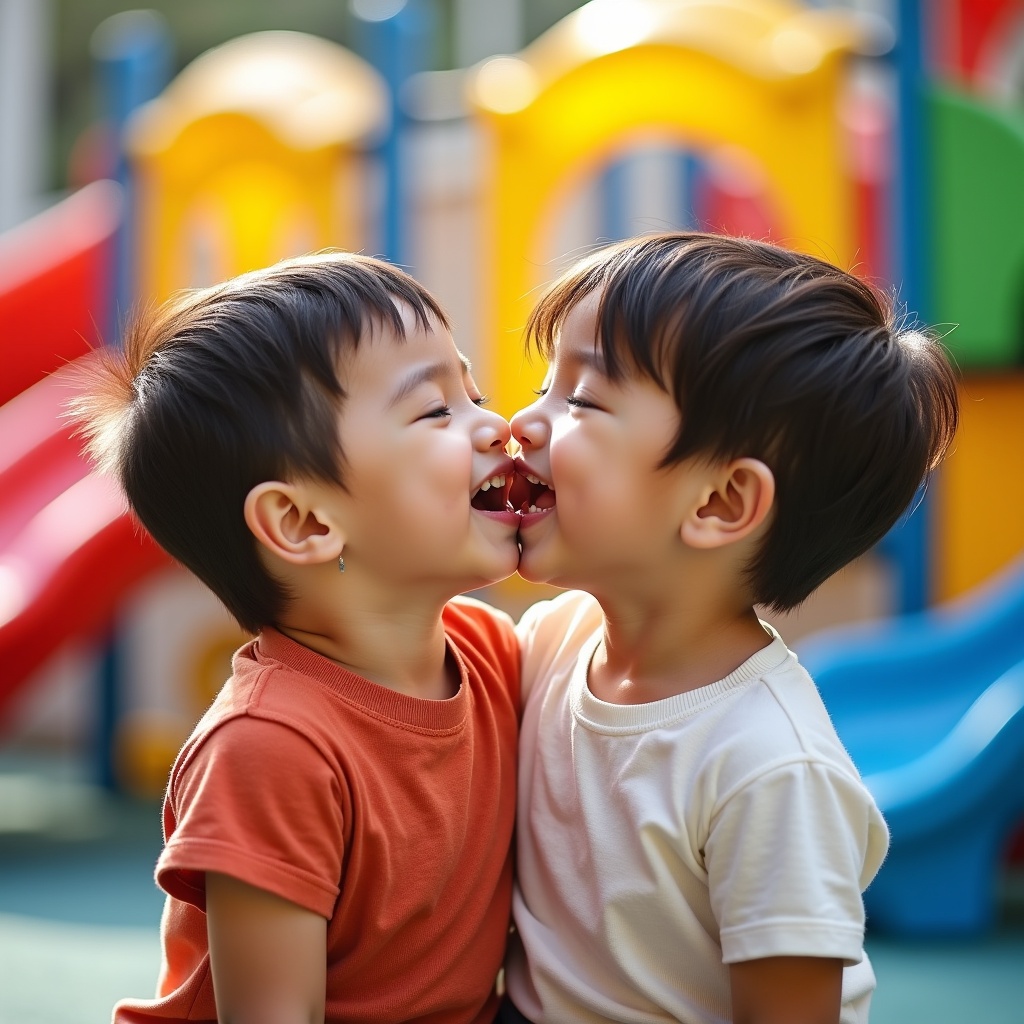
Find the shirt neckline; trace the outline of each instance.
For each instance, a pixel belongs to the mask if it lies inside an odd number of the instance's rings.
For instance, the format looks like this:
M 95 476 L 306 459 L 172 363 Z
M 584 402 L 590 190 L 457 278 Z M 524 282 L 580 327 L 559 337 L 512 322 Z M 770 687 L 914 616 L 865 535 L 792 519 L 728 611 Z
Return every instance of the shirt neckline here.
M 452 697 L 441 700 L 418 698 L 389 688 L 359 675 L 330 659 L 298 643 L 276 629 L 266 628 L 252 644 L 252 659 L 263 665 L 273 662 L 313 679 L 345 701 L 373 715 L 406 727 L 433 732 L 446 732 L 463 726 L 469 711 L 470 692 L 468 667 L 449 634 L 445 633 L 447 647 L 458 669 L 460 686 Z
M 587 678 L 591 661 L 603 634 L 598 629 L 582 645 L 570 678 L 569 697 L 573 716 L 582 724 L 594 731 L 612 734 L 642 732 L 662 727 L 699 712 L 731 692 L 750 684 L 769 672 L 778 669 L 786 660 L 794 657 L 773 627 L 762 622 L 771 638 L 767 645 L 756 652 L 725 677 L 704 686 L 649 703 L 630 705 L 608 703 L 596 697 L 589 689 Z

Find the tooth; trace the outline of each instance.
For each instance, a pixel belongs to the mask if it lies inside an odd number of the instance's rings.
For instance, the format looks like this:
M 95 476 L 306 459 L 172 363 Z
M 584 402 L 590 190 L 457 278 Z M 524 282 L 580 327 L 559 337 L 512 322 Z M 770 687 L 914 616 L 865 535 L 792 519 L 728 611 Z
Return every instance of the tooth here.
M 479 487 L 480 491 L 486 491 L 490 489 L 491 485 L 491 481 L 486 481 Z
M 491 478 L 490 482 L 491 486 L 496 487 L 502 486 L 504 484 L 504 480 L 501 476 L 496 476 Z
M 533 505 L 531 505 L 529 509 L 530 514 L 531 513 L 536 513 L 540 511 L 537 506 Z
M 528 474 L 526 479 L 533 484 L 539 484 L 540 480 L 536 477 Z

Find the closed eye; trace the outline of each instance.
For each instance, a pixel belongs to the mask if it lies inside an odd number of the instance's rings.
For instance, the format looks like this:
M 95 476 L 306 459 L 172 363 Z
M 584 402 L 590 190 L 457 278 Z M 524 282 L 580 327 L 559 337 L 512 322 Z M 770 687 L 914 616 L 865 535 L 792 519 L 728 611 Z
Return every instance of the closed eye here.
M 592 403 L 580 397 L 575 392 L 566 397 L 566 404 L 575 408 L 597 408 Z
M 427 412 L 422 418 L 447 418 L 452 415 L 452 411 L 450 407 L 445 405 Z

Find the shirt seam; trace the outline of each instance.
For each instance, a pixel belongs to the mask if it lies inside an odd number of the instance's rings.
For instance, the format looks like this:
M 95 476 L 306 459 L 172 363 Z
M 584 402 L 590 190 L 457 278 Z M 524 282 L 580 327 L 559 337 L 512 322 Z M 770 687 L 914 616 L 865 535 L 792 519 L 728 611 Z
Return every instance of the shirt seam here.
M 808 767 L 820 767 L 829 774 L 838 776 L 863 788 L 863 781 L 858 777 L 853 776 L 839 765 L 818 755 L 803 751 L 798 754 L 786 755 L 760 765 L 747 774 L 724 793 L 719 796 L 711 810 L 710 819 L 715 818 L 723 807 L 745 789 L 757 782 L 768 777 L 785 768 L 795 765 L 804 765 Z

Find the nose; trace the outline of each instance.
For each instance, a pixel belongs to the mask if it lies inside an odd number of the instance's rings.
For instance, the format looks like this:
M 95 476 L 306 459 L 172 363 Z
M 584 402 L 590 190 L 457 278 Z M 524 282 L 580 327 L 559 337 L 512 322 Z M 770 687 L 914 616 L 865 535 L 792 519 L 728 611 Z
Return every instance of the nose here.
M 511 429 L 509 423 L 498 413 L 488 410 L 481 409 L 481 421 L 474 435 L 478 447 L 482 450 L 489 450 L 495 448 L 505 448 L 511 437 Z
M 549 429 L 545 420 L 538 407 L 539 403 L 535 402 L 514 414 L 510 422 L 512 435 L 524 450 L 542 447 L 546 444 L 549 438 Z

